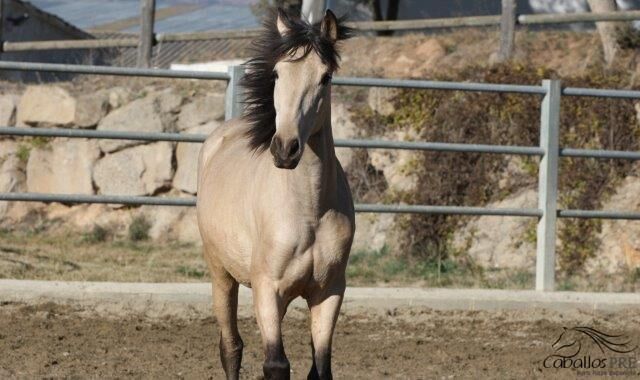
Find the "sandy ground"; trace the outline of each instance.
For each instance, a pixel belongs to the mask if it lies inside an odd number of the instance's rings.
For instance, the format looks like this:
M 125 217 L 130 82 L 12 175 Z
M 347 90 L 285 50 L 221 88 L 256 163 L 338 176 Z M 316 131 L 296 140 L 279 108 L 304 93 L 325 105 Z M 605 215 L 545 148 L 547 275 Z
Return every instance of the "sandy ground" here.
M 389 311 L 386 315 L 341 315 L 335 337 L 333 368 L 336 379 L 378 379 L 391 378 L 414 379 L 449 378 L 574 378 L 577 374 L 569 369 L 547 369 L 542 366 L 543 359 L 553 351 L 551 345 L 566 326 L 589 325 L 610 332 L 623 333 L 636 343 L 640 340 L 640 316 L 637 311 L 595 316 L 581 312 L 559 313 L 542 310 L 514 311 L 442 311 L 410 309 Z M 150 319 L 143 316 L 129 316 L 124 318 L 102 317 L 90 310 L 51 304 L 32 306 L 8 303 L 0 306 L 0 378 L 156 378 L 217 379 L 222 377 L 217 348 L 217 327 L 213 319 Z M 291 363 L 293 379 L 306 378 L 310 357 L 307 319 L 288 316 L 284 323 L 285 346 Z M 261 357 L 259 333 L 254 319 L 249 318 L 240 320 L 240 328 L 245 344 L 242 377 L 246 379 L 261 378 Z M 637 369 L 615 378 L 636 378 L 639 374 Z M 640 365 L 637 355 L 633 364 Z

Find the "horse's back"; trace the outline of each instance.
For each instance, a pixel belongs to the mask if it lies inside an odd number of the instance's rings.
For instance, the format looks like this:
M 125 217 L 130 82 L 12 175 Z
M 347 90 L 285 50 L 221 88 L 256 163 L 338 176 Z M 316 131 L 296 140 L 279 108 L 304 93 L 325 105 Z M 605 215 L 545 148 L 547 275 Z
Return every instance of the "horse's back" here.
M 207 138 L 203 144 L 200 151 L 198 166 L 198 185 L 200 185 L 200 179 L 202 175 L 202 171 L 205 167 L 207 163 L 215 153 L 229 146 L 235 141 L 239 140 L 248 126 L 242 119 L 233 119 L 224 123 L 213 131 Z

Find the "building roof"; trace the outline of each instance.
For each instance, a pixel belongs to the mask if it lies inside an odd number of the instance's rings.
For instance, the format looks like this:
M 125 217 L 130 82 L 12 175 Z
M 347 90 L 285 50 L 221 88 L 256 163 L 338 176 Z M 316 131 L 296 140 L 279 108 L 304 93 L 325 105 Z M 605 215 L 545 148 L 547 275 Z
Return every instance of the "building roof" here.
M 156 33 L 190 32 L 217 29 L 232 29 L 258 27 L 260 22 L 257 17 L 253 15 L 249 6 L 252 2 L 248 0 L 156 0 L 156 18 L 155 29 Z M 97 29 L 104 30 L 103 26 L 110 25 L 117 25 L 116 21 L 131 20 L 131 24 L 123 23 L 119 29 L 110 29 L 115 32 L 138 32 L 140 28 L 137 18 L 140 14 L 140 0 L 30 0 L 33 4 L 47 12 L 54 13 L 80 28 L 91 31 Z
M 45 11 L 37 6 L 32 5 L 31 2 L 19 0 L 8 0 L 25 8 L 30 17 L 35 17 L 50 24 L 59 29 L 64 31 L 70 35 L 79 39 L 83 39 L 94 38 L 91 34 L 68 22 L 55 14 Z

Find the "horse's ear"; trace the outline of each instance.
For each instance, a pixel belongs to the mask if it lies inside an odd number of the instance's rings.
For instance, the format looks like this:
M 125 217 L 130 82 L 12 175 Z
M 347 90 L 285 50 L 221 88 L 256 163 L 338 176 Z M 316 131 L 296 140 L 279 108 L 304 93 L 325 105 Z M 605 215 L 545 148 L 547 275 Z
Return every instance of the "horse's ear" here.
M 331 42 L 336 42 L 338 38 L 338 21 L 335 15 L 331 10 L 327 9 L 324 17 L 321 24 L 321 32 L 323 37 L 328 38 Z
M 288 16 L 285 11 L 281 8 L 278 8 L 277 11 L 276 22 L 276 26 L 280 36 L 284 37 L 286 34 L 290 32 L 290 27 L 288 26 L 289 22 L 288 23 L 289 19 Z

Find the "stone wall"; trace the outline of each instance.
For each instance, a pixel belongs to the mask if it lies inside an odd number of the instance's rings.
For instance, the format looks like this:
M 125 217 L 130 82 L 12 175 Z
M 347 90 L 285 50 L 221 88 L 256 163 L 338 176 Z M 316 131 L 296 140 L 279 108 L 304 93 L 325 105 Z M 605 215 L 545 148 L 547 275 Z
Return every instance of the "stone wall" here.
M 36 192 L 40 193 L 191 197 L 196 193 L 196 169 L 199 144 L 184 143 L 58 138 L 19 138 L 3 137 L 0 141 L 0 192 Z M 81 95 L 73 95 L 62 86 L 28 86 L 21 95 L 5 94 L 0 96 L 0 123 L 4 126 L 16 127 L 78 128 L 111 131 L 130 130 L 148 132 L 210 133 L 224 121 L 224 94 L 190 97 L 171 88 L 161 89 L 148 88 L 139 93 L 133 93 L 127 88 L 119 87 Z M 41 219 L 53 221 L 65 227 L 76 227 L 87 231 L 97 224 L 122 234 L 133 217 L 142 214 L 151 222 L 150 236 L 155 239 L 170 238 L 199 242 L 194 210 L 177 207 L 147 207 L 127 208 L 115 205 L 72 205 L 0 202 L 0 224 L 5 227 L 27 222 L 29 215 L 38 214 Z
M 196 193 L 197 160 L 201 144 L 65 138 L 22 138 L 0 137 L 0 192 L 31 192 L 64 194 L 193 197 Z M 75 96 L 62 86 L 28 86 L 21 94 L 0 94 L 0 125 L 13 127 L 76 128 L 117 131 L 170 132 L 209 134 L 224 121 L 224 92 L 194 95 L 172 88 L 147 88 L 137 94 L 123 86 Z M 10 202 L 0 202 L 0 228 L 32 223 L 36 214 L 38 221 L 46 220 L 61 228 L 76 228 L 87 232 L 97 224 L 123 236 L 134 217 L 143 214 L 151 224 L 149 234 L 152 239 L 176 239 L 200 244 L 194 208 L 145 206 L 141 207 L 124 207 L 116 205 L 72 205 Z M 336 138 L 353 138 L 358 134 L 345 104 L 336 104 L 333 110 L 334 133 Z M 348 149 L 339 149 L 336 154 L 347 171 L 352 166 L 353 152 Z M 385 220 L 380 226 L 374 228 L 377 244 L 382 248 L 389 223 Z M 358 233 L 356 246 L 362 249 L 369 248 L 369 233 Z M 361 219 L 365 222 L 377 224 L 377 216 Z
M 192 143 L 153 142 L 114 140 L 19 138 L 1 137 L 0 142 L 0 192 L 27 192 L 148 196 L 193 197 L 196 192 L 197 161 L 200 145 Z M 78 96 L 58 86 L 30 86 L 21 94 L 0 94 L 0 124 L 16 127 L 55 127 L 154 132 L 209 133 L 222 124 L 224 117 L 224 96 L 222 92 L 196 96 L 171 88 L 150 88 L 138 94 L 122 86 Z M 0 202 L 0 227 L 9 227 L 33 222 L 35 214 L 39 220 L 49 220 L 50 225 L 87 231 L 98 225 L 122 235 L 135 216 L 143 215 L 151 224 L 150 237 L 154 239 L 172 239 L 200 243 L 194 209 L 178 207 L 125 207 L 114 205 L 75 205 Z M 534 269 L 535 247 L 531 232 L 535 224 L 529 218 L 469 217 L 451 238 L 454 247 L 485 268 Z M 633 221 L 614 222 L 604 221 L 600 238 L 602 243 L 594 259 L 588 263 L 586 270 L 612 272 L 640 268 L 640 227 Z M 404 169 L 417 153 L 408 151 L 367 150 L 365 165 L 381 174 L 387 191 L 416 191 L 418 179 Z M 396 216 L 392 214 L 358 214 L 354 250 L 378 250 L 386 246 L 394 247 L 396 232 Z M 629 176 L 604 208 L 609 209 L 640 210 L 640 177 Z M 362 137 L 348 104 L 334 101 L 332 120 L 335 139 Z M 523 188 L 517 192 L 486 206 L 506 208 L 526 208 L 537 207 L 536 189 Z M 381 113 L 395 112 L 388 93 L 372 88 L 368 101 L 371 111 Z M 337 149 L 337 156 L 348 174 L 362 169 L 355 150 Z M 384 131 L 372 138 L 403 140 L 418 139 L 411 131 Z

